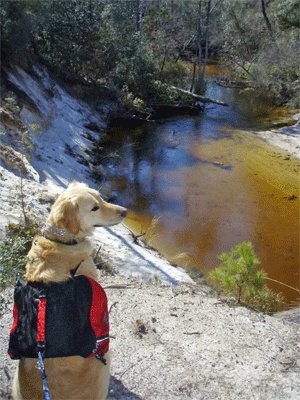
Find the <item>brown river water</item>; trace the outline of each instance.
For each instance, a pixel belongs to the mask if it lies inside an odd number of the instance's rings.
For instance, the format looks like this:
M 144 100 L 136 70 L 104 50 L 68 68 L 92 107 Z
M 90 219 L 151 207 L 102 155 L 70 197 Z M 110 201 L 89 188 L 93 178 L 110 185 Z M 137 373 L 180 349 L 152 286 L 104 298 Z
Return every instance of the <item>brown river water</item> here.
M 108 161 L 110 172 L 108 178 L 120 203 L 129 209 L 131 219 L 126 220 L 127 225 L 137 232 L 143 230 L 149 243 L 165 256 L 180 265 L 193 267 L 206 276 L 210 270 L 220 265 L 219 255 L 244 241 L 252 242 L 254 250 L 269 278 L 299 289 L 299 180 L 300 160 L 292 157 L 261 140 L 255 131 L 271 120 L 279 120 L 286 112 L 274 109 L 251 94 L 247 97 L 239 95 L 239 91 L 218 86 L 212 82 L 208 84 L 206 96 L 225 101 L 231 106 L 208 105 L 203 113 L 192 117 L 184 116 L 146 123 L 134 129 L 119 126 L 112 129 L 114 141 L 107 144 L 115 156 Z M 268 281 L 270 288 L 285 295 L 288 305 L 295 305 L 300 293 L 281 284 Z

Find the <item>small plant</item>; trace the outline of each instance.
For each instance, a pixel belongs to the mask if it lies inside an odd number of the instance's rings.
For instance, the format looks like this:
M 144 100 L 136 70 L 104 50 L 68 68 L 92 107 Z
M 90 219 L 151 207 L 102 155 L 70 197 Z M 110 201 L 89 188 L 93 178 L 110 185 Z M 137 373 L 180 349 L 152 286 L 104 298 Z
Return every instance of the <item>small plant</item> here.
M 154 275 L 154 284 L 157 285 L 162 285 L 162 280 L 158 277 L 160 276 Z
M 253 251 L 251 243 L 244 242 L 234 247 L 229 253 L 224 253 L 219 257 L 222 262 L 222 265 L 210 272 L 209 276 L 219 287 L 225 293 L 235 297 L 239 303 L 251 306 L 266 313 L 271 314 L 278 310 L 284 303 L 282 294 L 276 294 L 268 288 L 265 282 L 267 275 L 262 269 L 260 271 L 255 267 L 260 263 Z
M 14 285 L 15 280 L 23 276 L 25 265 L 29 259 L 27 255 L 30 248 L 34 236 L 37 232 L 37 228 L 32 223 L 28 226 L 21 224 L 9 224 L 6 228 L 6 234 L 7 238 L 0 248 L 0 292 L 4 290 L 9 285 Z M 0 298 L 0 315 L 1 315 L 5 307 L 9 304 L 10 300 L 2 295 Z
M 94 250 L 93 250 L 91 255 L 95 264 L 96 268 L 101 271 L 108 275 L 115 275 L 115 271 L 114 269 L 108 262 L 104 261 L 104 260 L 101 254 L 100 255 L 101 245 L 96 252 L 95 248 Z
M 4 181 L 5 179 L 3 175 L 4 168 L 3 170 L 3 167 L 1 171 L 0 169 L 0 180 Z
M 13 97 L 8 97 L 4 99 L 5 104 L 6 108 L 10 111 L 15 115 L 19 115 L 20 111 L 20 107 L 19 107 L 16 99 L 13 95 Z
M 24 270 L 25 265 L 28 260 L 27 254 L 30 248 L 34 236 L 37 232 L 37 228 L 32 223 L 27 226 L 20 224 L 9 224 L 6 228 L 6 234 L 7 238 L 0 248 L 0 291 L 5 289 L 8 284 L 13 284 L 16 278 L 17 277 L 22 275 Z
M 33 149 L 35 145 L 33 137 L 34 133 L 40 133 L 40 130 L 39 125 L 35 124 L 31 124 L 30 126 L 30 130 L 27 131 L 23 133 L 21 142 L 22 144 L 22 161 L 24 165 L 24 158 L 26 154 L 28 158 L 30 160 L 31 160 L 32 154 Z M 25 203 L 25 199 L 24 186 L 25 182 L 22 170 L 21 172 L 20 179 L 20 190 L 21 206 L 24 219 L 25 225 L 28 226 L 30 225 Z
M 41 134 L 42 133 L 40 125 L 39 125 L 35 123 L 29 125 L 29 130 L 26 131 L 22 136 L 22 153 L 26 154 L 26 157 L 27 155 L 29 161 L 31 161 L 33 151 L 37 145 L 35 142 L 35 138 L 38 138 Z

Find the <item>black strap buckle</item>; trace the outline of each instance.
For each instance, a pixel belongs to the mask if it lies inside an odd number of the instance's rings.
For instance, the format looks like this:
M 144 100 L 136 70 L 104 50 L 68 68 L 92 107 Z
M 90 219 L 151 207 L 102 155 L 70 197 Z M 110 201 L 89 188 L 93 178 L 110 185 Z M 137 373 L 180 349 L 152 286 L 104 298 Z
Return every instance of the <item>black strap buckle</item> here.
M 39 299 L 43 299 L 48 297 L 47 296 L 46 289 L 41 289 L 39 292 Z
M 105 359 L 104 358 L 104 351 L 102 347 L 102 346 L 97 345 L 97 348 L 92 352 L 96 355 L 94 356 L 105 365 L 107 365 L 107 363 Z

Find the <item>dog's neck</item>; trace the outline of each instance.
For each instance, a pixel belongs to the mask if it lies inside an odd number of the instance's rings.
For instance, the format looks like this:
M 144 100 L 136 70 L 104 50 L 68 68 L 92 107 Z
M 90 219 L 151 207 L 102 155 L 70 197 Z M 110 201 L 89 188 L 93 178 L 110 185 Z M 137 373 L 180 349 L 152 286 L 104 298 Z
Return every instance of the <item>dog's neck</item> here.
M 80 242 L 84 241 L 84 238 L 82 238 L 76 237 L 65 230 L 64 229 L 60 229 L 45 222 L 41 230 L 42 236 L 49 240 L 59 243 L 67 245 L 75 245 L 79 243 Z

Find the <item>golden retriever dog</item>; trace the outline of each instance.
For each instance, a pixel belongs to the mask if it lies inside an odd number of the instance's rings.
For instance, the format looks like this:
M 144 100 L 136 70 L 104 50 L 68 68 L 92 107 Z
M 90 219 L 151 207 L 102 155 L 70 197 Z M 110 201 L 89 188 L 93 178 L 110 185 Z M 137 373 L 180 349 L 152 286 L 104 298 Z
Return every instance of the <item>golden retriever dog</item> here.
M 73 182 L 57 199 L 53 205 L 41 236 L 36 236 L 28 254 L 29 260 L 26 266 L 25 281 L 30 282 L 42 282 L 46 284 L 68 281 L 71 277 L 70 272 L 80 265 L 75 275 L 84 275 L 97 281 L 97 271 L 90 254 L 93 247 L 88 237 L 92 235 L 95 227 L 110 226 L 120 223 L 126 216 L 127 212 L 125 208 L 107 203 L 101 198 L 99 193 L 82 183 Z M 109 352 L 105 354 L 106 366 L 95 357 L 87 358 L 76 356 L 44 359 L 44 363 L 51 400 L 101 400 L 107 397 L 109 382 Z M 13 399 L 18 400 L 41 400 L 45 399 L 42 382 L 41 371 L 36 368 L 38 358 L 21 358 L 13 382 Z

